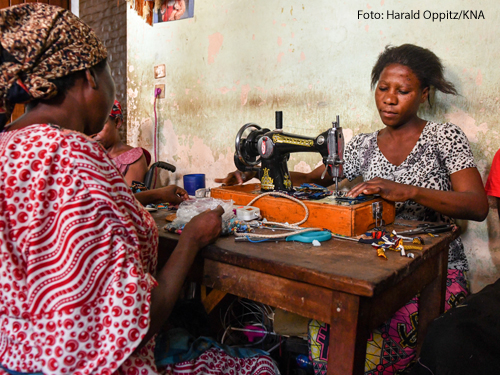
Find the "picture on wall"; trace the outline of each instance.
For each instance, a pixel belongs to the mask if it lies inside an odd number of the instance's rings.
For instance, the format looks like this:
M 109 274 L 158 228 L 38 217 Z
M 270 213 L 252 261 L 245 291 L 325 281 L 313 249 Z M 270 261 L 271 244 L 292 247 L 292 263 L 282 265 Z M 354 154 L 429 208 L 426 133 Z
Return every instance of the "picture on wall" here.
M 194 0 L 161 0 L 161 4 L 159 9 L 155 9 L 153 17 L 153 23 L 159 23 L 178 20 L 189 18 L 192 18 L 194 14 Z

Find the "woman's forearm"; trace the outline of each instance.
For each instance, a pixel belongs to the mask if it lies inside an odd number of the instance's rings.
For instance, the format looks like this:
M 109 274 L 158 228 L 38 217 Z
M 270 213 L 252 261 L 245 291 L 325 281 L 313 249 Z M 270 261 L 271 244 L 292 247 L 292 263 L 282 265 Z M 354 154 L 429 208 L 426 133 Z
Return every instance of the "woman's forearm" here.
M 488 213 L 489 207 L 487 198 L 480 175 L 476 168 L 467 168 L 450 175 L 452 191 L 442 191 L 430 189 L 413 187 L 410 199 L 414 201 L 437 211 L 447 216 L 458 219 L 481 221 L 485 219 Z
M 330 175 L 326 173 L 323 179 L 321 177 L 325 169 L 325 165 L 321 165 L 312 171 L 308 173 L 294 172 L 290 172 L 290 177 L 294 186 L 299 186 L 304 183 L 315 183 L 319 185 L 327 187 L 333 184 Z
M 134 194 L 137 200 L 144 206 L 150 204 L 162 203 L 161 198 L 162 200 L 162 197 L 158 189 L 154 189 L 152 190 L 148 190 L 139 192 Z
M 181 239 L 165 265 L 158 273 L 157 278 L 158 286 L 152 290 L 151 295 L 150 318 L 150 326 L 148 331 L 140 346 L 141 347 L 151 339 L 161 328 L 167 320 L 177 300 L 189 270 L 193 263 L 199 248 L 197 244 L 181 237 Z
M 479 221 L 483 221 L 486 217 L 488 213 L 488 202 L 485 195 L 477 192 L 466 192 L 444 191 L 417 187 L 411 186 L 413 192 L 410 199 L 418 203 L 452 218 Z
M 348 194 L 355 197 L 361 194 L 378 194 L 383 198 L 395 202 L 403 202 L 408 200 L 412 200 L 431 209 L 453 218 L 469 220 L 481 221 L 485 219 L 488 213 L 488 203 L 481 178 L 476 168 L 467 168 L 450 175 L 450 179 L 452 190 L 446 191 L 420 187 L 395 182 L 387 179 L 377 178 L 368 181 L 364 181 L 351 189 Z

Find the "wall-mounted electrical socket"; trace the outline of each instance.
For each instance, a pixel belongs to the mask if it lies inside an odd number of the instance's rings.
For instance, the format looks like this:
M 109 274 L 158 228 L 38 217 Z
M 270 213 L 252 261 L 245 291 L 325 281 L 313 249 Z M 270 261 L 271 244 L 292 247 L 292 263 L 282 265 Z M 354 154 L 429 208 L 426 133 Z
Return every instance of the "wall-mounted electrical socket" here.
M 159 84 L 155 85 L 155 92 L 157 88 L 158 89 L 161 89 L 161 92 L 159 96 L 157 97 L 160 99 L 165 98 L 165 84 Z
M 162 78 L 166 76 L 166 71 L 165 64 L 161 64 L 154 67 L 154 77 L 155 79 Z

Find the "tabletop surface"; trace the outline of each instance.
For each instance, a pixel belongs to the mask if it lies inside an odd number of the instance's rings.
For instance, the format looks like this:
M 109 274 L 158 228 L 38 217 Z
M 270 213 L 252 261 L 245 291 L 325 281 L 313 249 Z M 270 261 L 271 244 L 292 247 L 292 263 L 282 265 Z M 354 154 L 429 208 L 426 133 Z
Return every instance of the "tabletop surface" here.
M 454 232 L 440 233 L 438 237 L 433 238 L 427 235 L 421 235 L 425 241 L 424 250 L 413 250 L 414 258 L 402 257 L 399 252 L 386 251 L 387 260 L 377 256 L 376 249 L 369 245 L 335 238 L 321 243 L 321 247 L 315 247 L 310 244 L 291 242 L 265 242 L 261 243 L 235 242 L 234 236 L 221 237 L 213 244 L 203 250 L 201 255 L 205 258 L 273 275 L 362 296 L 371 297 L 397 283 L 411 273 L 428 258 L 448 249 L 449 243 L 459 235 L 459 230 Z M 162 229 L 167 224 L 165 217 L 170 213 L 160 210 L 152 214 L 159 228 L 160 237 L 176 241 L 178 236 Z M 405 226 L 391 225 L 386 229 L 404 231 L 412 228 Z M 404 223 L 416 226 L 418 222 L 405 221 Z

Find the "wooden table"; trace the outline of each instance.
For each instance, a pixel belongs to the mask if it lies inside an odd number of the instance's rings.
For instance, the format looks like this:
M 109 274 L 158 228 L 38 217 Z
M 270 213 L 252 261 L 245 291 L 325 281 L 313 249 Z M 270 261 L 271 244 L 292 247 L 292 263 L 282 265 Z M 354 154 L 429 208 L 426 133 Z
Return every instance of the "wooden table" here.
M 387 260 L 376 256 L 376 250 L 369 245 L 335 239 L 322 243 L 322 247 L 314 247 L 309 244 L 282 242 L 253 243 L 235 242 L 233 236 L 218 239 L 216 243 L 202 250 L 198 271 L 199 281 L 206 286 L 283 309 L 307 317 L 330 323 L 328 374 L 364 374 L 367 340 L 371 331 L 390 317 L 420 291 L 418 339 L 420 345 L 430 322 L 444 311 L 448 248 L 451 241 L 459 235 L 457 231 L 439 234 L 435 239 L 425 235 L 426 243 L 422 251 L 413 251 L 415 258 L 402 257 L 398 252 L 386 251 Z M 153 214 L 160 229 L 160 257 L 174 247 L 178 236 L 164 231 L 166 213 L 160 211 Z M 410 228 L 395 225 L 396 229 L 402 231 Z

